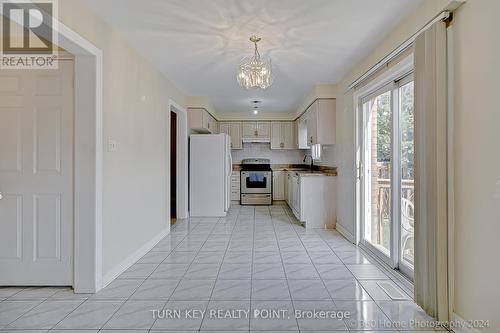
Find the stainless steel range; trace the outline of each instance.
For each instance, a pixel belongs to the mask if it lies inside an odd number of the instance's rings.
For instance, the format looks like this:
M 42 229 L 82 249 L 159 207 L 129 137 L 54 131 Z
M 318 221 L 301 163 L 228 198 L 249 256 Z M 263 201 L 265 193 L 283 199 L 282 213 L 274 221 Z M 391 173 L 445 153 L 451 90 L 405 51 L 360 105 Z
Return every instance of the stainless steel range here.
M 272 171 L 269 159 L 246 159 L 242 161 L 242 166 L 240 174 L 241 184 L 241 205 L 272 205 Z

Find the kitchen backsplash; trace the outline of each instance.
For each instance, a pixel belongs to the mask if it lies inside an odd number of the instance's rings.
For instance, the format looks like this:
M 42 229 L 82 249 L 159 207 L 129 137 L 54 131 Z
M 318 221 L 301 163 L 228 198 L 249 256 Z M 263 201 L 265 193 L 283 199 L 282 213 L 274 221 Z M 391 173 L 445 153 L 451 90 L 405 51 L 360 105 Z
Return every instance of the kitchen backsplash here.
M 330 145 L 328 146 L 322 146 L 322 157 L 320 162 L 315 162 L 315 164 L 325 166 L 333 167 L 337 167 L 337 158 L 336 160 L 337 155 L 336 150 L 337 146 L 335 145 Z
M 243 143 L 243 149 L 237 150 L 232 150 L 233 164 L 240 164 L 243 159 L 252 158 L 267 158 L 271 160 L 271 164 L 302 164 L 303 162 L 304 155 L 310 154 L 310 150 L 272 150 L 269 143 Z M 335 162 L 335 146 L 323 146 L 322 161 L 314 164 L 326 166 L 336 166 Z M 306 162 L 309 163 L 309 158 Z

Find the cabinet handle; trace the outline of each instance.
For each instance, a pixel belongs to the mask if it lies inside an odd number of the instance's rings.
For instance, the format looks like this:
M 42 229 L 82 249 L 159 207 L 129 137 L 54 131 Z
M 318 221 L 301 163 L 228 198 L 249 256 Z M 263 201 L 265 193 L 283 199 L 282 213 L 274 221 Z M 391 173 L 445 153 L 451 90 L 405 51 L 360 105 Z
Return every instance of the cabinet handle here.
M 255 137 L 256 136 L 258 136 L 258 132 L 256 129 L 254 132 Z

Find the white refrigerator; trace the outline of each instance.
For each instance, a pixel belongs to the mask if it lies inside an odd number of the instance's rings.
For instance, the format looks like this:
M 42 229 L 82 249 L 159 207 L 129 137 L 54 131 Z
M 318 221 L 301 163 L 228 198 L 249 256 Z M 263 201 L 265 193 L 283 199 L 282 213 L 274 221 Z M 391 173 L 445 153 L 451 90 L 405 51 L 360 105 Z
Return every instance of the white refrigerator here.
M 231 141 L 230 137 L 226 134 L 195 134 L 190 136 L 190 155 L 189 166 L 190 170 L 189 189 L 190 204 L 189 208 L 191 217 L 221 217 L 226 216 L 230 206 L 231 176 L 232 172 Z

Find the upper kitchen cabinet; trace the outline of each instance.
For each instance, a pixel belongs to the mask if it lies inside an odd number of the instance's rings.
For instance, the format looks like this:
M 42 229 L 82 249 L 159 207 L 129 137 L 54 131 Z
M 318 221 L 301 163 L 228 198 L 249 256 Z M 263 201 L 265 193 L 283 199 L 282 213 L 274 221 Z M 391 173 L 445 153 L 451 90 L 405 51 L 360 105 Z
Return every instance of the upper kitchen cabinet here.
M 336 99 L 318 99 L 312 104 L 311 104 L 302 117 L 304 117 L 307 125 L 307 145 L 319 144 L 328 145 L 335 144 L 336 140 L 336 130 L 335 126 L 336 112 Z
M 296 149 L 295 138 L 295 122 L 289 121 L 279 121 L 275 122 L 271 122 L 271 149 Z
M 216 134 L 218 131 L 217 121 L 206 109 L 202 108 L 188 108 L 188 122 L 189 128 L 196 132 Z
M 271 126 L 270 122 L 243 122 L 242 125 L 243 138 L 270 138 L 271 132 Z
M 270 138 L 271 132 L 270 126 L 270 122 L 257 122 L 257 135 L 260 137 L 266 138 Z
M 228 134 L 231 138 L 231 148 L 234 149 L 242 149 L 242 123 L 240 122 L 219 122 L 219 133 L 223 133 Z
M 308 141 L 307 126 L 307 120 L 304 114 L 303 116 L 296 120 L 296 146 L 300 149 L 308 149 L 309 147 Z

